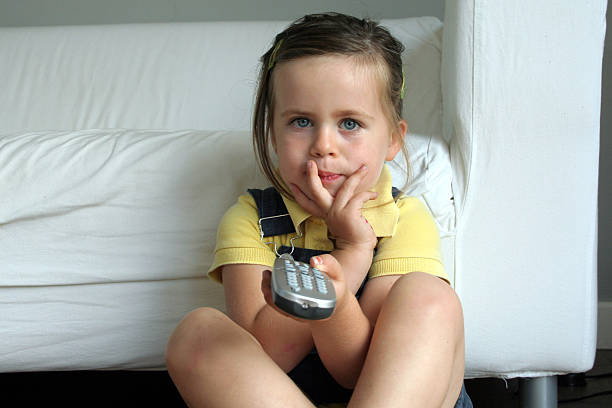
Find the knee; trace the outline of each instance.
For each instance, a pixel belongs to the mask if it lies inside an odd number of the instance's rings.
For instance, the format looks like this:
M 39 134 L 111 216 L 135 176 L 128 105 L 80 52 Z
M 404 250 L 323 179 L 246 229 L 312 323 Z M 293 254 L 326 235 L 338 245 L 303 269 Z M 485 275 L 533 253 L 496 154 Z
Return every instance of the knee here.
M 457 333 L 463 336 L 463 312 L 460 300 L 454 290 L 444 281 L 437 277 L 425 273 L 415 272 L 403 276 L 396 281 L 387 299 L 395 303 L 395 306 L 409 313 L 415 313 L 421 318 L 451 329 L 455 329 Z
M 226 332 L 228 327 L 234 323 L 224 314 L 213 308 L 200 308 L 191 312 L 184 317 L 172 333 L 168 342 L 165 355 L 167 368 L 170 373 L 175 373 L 187 371 L 191 371 L 197 367 L 206 365 L 205 359 L 210 355 L 214 355 L 221 341 L 220 337 L 220 333 Z

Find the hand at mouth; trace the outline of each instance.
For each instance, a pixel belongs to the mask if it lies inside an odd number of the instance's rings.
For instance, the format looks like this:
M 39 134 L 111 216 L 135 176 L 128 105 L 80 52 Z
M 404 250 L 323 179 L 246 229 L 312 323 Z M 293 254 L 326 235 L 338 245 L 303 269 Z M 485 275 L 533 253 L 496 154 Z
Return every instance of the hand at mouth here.
M 356 189 L 367 173 L 367 168 L 364 163 L 358 170 L 347 176 L 345 174 L 319 169 L 317 164 L 314 160 L 310 160 L 307 164 L 306 174 L 307 182 L 306 188 L 301 188 L 294 184 L 290 185 L 293 195 L 302 206 L 313 215 L 318 215 L 327 213 L 331 207 L 339 192 L 345 190 L 343 202 L 350 200 L 356 194 Z
M 364 245 L 373 249 L 376 243 L 376 237 L 371 227 L 363 216 L 362 209 L 365 203 L 376 198 L 378 193 L 371 191 L 359 191 L 358 189 L 367 174 L 368 170 L 365 164 L 347 177 L 341 174 L 318 169 L 315 161 L 309 161 L 307 175 L 308 183 L 303 190 L 295 184 L 290 184 L 293 195 L 298 204 L 312 215 L 318 216 L 324 219 L 331 234 L 336 237 L 337 243 L 341 242 L 344 247 Z

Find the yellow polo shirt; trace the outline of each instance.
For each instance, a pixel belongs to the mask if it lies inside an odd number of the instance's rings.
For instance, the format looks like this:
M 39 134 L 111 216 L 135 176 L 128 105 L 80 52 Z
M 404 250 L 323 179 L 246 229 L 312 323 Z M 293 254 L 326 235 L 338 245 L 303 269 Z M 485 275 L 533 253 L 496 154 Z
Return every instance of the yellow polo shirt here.
M 369 278 L 387 275 L 396 275 L 419 271 L 434 275 L 449 281 L 441 260 L 439 233 L 432 217 L 420 200 L 414 197 L 403 196 L 394 201 L 391 192 L 391 175 L 385 164 L 378 181 L 373 190 L 378 192 L 378 197 L 366 203 L 362 211 L 378 238 L 377 250 L 368 274 Z M 290 239 L 295 237 L 296 233 L 267 237 L 261 240 L 258 222 L 259 218 L 255 201 L 249 193 L 238 197 L 238 202 L 229 208 L 219 224 L 214 260 L 209 272 L 209 277 L 221 283 L 221 266 L 231 264 L 257 264 L 272 267 L 275 260 L 274 245 L 266 242 L 274 242 L 279 248 L 283 245 L 291 246 Z M 283 200 L 287 208 L 296 231 L 303 231 L 303 236 L 292 241 L 296 247 L 330 251 L 334 249 L 333 243 L 329 238 L 325 221 L 306 212 L 295 202 L 283 196 Z

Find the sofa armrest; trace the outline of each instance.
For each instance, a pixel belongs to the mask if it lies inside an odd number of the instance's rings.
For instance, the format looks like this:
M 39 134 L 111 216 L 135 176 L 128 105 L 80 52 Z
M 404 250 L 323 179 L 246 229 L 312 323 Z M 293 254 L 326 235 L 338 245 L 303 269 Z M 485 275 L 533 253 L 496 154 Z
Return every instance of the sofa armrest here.
M 467 368 L 469 376 L 535 376 L 559 372 L 584 371 L 593 365 L 596 337 L 596 282 L 597 208 L 601 66 L 605 28 L 605 0 L 583 3 L 579 6 L 548 0 L 536 2 L 525 0 L 506 2 L 448 0 L 446 6 L 442 76 L 444 106 L 443 121 L 445 137 L 450 140 L 457 222 L 455 286 L 463 301 L 466 316 Z

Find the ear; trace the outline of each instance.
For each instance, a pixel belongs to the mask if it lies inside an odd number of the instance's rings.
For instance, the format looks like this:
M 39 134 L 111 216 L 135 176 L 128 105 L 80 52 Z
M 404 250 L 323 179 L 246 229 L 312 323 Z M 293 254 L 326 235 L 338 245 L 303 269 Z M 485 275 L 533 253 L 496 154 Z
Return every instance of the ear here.
M 398 124 L 396 129 L 392 132 L 391 139 L 390 143 L 388 147 L 387 152 L 385 159 L 387 161 L 393 160 L 402 147 L 408 127 L 406 121 L 402 119 Z

